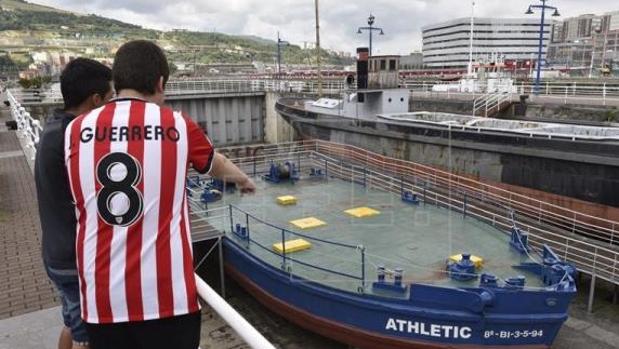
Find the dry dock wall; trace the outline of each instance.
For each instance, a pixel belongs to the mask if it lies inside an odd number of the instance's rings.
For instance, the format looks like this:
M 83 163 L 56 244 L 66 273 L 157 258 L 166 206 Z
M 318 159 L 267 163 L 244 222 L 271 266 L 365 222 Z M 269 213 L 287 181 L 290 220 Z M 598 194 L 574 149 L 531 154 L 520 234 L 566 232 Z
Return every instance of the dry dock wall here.
M 262 142 L 264 138 L 264 131 L 265 111 L 264 94 L 239 94 L 237 95 L 227 95 L 177 96 L 166 98 L 166 104 L 176 110 L 182 111 L 193 118 L 201 127 L 206 129 L 212 142 L 217 146 L 224 146 L 257 143 Z
M 526 103 L 526 113 L 523 115 L 518 115 L 517 110 L 519 101 L 506 110 L 499 113 L 496 117 L 501 118 L 532 120 L 555 122 L 580 122 L 586 124 L 604 124 L 619 123 L 619 107 L 614 106 L 566 104 L 560 101 L 550 104 Z M 413 97 L 409 103 L 409 110 L 413 112 L 420 111 L 442 112 L 469 115 L 472 115 L 473 102 L 470 100 Z
M 287 122 L 282 117 L 275 109 L 275 104 L 280 95 L 272 92 L 267 92 L 265 96 L 265 129 L 264 142 L 273 144 L 293 141 L 295 138 L 295 129 Z
M 317 138 L 339 143 L 353 145 L 379 153 L 383 155 L 412 161 L 438 168 L 447 170 L 547 202 L 599 217 L 604 217 L 615 220 L 619 219 L 619 175 L 619 158 L 610 153 L 604 154 L 595 147 L 588 149 L 589 153 L 581 154 L 570 151 L 569 143 L 555 144 L 556 149 L 541 146 L 540 140 L 532 141 L 513 140 L 509 142 L 504 139 L 496 139 L 492 134 L 485 138 L 471 139 L 457 132 L 451 134 L 433 135 L 427 129 L 416 132 L 407 127 L 389 126 L 381 123 L 365 122 L 361 125 L 328 122 L 323 120 L 310 120 L 297 129 L 303 138 Z M 449 132 L 445 130 L 433 132 Z

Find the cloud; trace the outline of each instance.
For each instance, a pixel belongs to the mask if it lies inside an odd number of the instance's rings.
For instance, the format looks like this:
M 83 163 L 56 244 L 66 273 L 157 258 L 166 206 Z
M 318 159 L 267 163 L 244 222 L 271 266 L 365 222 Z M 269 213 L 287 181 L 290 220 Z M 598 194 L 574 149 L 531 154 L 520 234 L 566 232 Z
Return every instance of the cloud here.
M 254 35 L 274 39 L 278 30 L 284 39 L 296 44 L 315 40 L 314 0 L 176 0 L 93 0 L 86 2 L 82 0 L 34 0 L 34 2 L 83 13 L 92 13 L 151 28 L 162 29 L 182 28 L 206 31 L 217 31 L 233 34 Z M 343 51 L 354 52 L 356 47 L 367 44 L 367 34 L 357 35 L 357 28 L 365 25 L 369 12 L 376 16 L 376 25 L 384 29 L 385 35 L 375 37 L 374 50 L 378 53 L 404 54 L 421 48 L 421 26 L 460 17 L 469 17 L 471 12 L 471 2 L 464 0 L 320 0 L 321 43 L 323 47 Z M 504 1 L 492 0 L 476 0 L 476 17 L 523 17 L 528 4 L 540 2 L 537 0 L 517 0 L 509 2 L 509 7 Z M 549 3 L 560 8 L 563 18 L 588 13 L 603 13 L 619 9 L 619 5 L 610 9 L 608 0 L 589 0 L 584 7 L 582 0 L 554 0 Z

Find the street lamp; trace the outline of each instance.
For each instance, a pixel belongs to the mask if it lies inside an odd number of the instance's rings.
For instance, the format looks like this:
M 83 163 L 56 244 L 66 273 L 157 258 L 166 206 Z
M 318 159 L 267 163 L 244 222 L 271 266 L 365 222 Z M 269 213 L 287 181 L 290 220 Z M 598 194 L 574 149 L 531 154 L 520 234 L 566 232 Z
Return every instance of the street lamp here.
M 373 26 L 375 22 L 375 18 L 371 13 L 368 19 L 368 27 L 359 27 L 357 33 L 358 34 L 362 34 L 362 30 L 367 30 L 369 33 L 369 55 L 372 56 L 372 39 L 373 31 L 379 31 L 379 35 L 384 35 L 384 32 L 382 28 L 376 27 Z
M 536 77 L 534 93 L 539 96 L 540 88 L 541 69 L 542 61 L 542 53 L 544 36 L 545 14 L 545 10 L 554 10 L 553 17 L 559 17 L 560 15 L 557 8 L 546 4 L 547 0 L 540 0 L 541 5 L 535 5 L 533 4 L 529 5 L 528 9 L 524 14 L 534 14 L 533 9 L 541 9 L 541 15 L 539 35 L 539 40 L 538 55 Z

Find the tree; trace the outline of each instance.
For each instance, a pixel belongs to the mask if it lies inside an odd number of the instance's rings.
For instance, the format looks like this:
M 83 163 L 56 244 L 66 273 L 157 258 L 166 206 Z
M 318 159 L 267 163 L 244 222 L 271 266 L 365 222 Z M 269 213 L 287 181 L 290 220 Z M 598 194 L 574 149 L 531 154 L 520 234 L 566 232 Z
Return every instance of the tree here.
M 18 82 L 19 85 L 24 89 L 28 89 L 30 88 L 32 84 L 30 79 L 20 78 Z

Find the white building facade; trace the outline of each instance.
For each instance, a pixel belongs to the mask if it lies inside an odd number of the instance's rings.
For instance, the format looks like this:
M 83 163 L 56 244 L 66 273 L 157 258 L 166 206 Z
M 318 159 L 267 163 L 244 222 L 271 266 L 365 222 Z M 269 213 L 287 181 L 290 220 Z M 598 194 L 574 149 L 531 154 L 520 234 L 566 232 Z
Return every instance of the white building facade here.
M 473 35 L 473 62 L 480 60 L 493 55 L 503 56 L 506 61 L 521 62 L 537 60 L 539 41 L 540 21 L 539 16 L 528 18 L 474 18 Z M 467 68 L 469 60 L 469 53 L 471 22 L 471 18 L 460 18 L 444 22 L 426 26 L 422 28 L 423 44 L 423 60 L 425 68 Z M 552 24 L 548 19 L 543 30 L 544 42 L 542 53 L 543 60 L 545 58 L 546 50 L 551 34 Z

